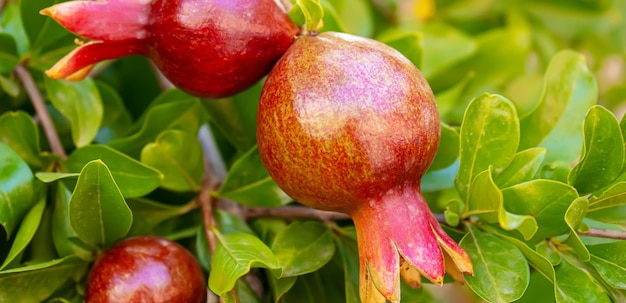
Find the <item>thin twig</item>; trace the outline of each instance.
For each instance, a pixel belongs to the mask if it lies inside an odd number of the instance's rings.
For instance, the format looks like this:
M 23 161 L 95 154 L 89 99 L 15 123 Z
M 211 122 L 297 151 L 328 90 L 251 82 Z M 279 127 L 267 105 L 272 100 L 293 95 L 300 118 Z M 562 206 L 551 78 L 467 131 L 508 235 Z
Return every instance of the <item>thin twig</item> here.
M 212 231 L 212 229 L 215 225 L 215 221 L 213 216 L 213 212 L 215 201 L 210 192 L 215 189 L 216 185 L 214 180 L 210 172 L 207 161 L 203 161 L 205 166 L 202 187 L 197 196 L 197 199 L 201 209 L 205 233 L 208 243 L 211 254 L 215 251 L 216 245 L 216 239 L 215 235 Z
M 584 232 L 578 232 L 579 235 L 584 236 L 594 237 L 605 238 L 613 239 L 626 240 L 626 231 L 609 230 L 593 228 L 590 228 L 588 231 Z
M 38 89 L 32 76 L 25 66 L 18 64 L 14 70 L 24 87 L 32 102 L 33 106 L 42 125 L 50 146 L 52 152 L 57 155 L 63 158 L 67 157 L 55 127 L 47 110 L 43 97 Z
M 273 217 L 289 219 L 311 219 L 326 222 L 344 220 L 350 220 L 349 216 L 345 214 L 336 212 L 319 210 L 306 207 L 290 206 L 281 206 L 283 207 L 271 208 L 249 207 L 245 209 L 245 214 L 247 218 L 264 217 Z

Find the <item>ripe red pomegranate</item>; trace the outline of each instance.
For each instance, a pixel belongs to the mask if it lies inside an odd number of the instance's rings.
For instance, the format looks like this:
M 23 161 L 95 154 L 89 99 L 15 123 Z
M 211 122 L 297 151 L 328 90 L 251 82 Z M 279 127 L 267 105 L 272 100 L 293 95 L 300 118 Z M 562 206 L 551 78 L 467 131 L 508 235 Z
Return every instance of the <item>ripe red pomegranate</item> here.
M 217 98 L 233 95 L 249 87 L 268 73 L 273 65 L 293 42 L 298 31 L 297 27 L 273 0 L 105 0 L 101 1 L 71 1 L 55 5 L 40 11 L 49 16 L 73 33 L 91 40 L 80 46 L 56 63 L 47 73 L 50 78 L 77 80 L 84 78 L 96 62 L 136 54 L 150 57 L 167 78 L 175 85 L 190 94 L 202 97 Z
M 174 302 L 183 303 L 205 303 L 207 296 L 206 282 L 202 270 L 194 257 L 185 248 L 174 242 L 162 238 L 150 236 L 141 236 L 123 240 L 99 256 L 89 275 L 85 296 L 85 303 L 140 303 Z
M 464 281 L 463 274 L 473 274 L 471 261 L 465 251 L 444 232 L 434 217 L 420 192 L 420 180 L 434 158 L 440 139 L 440 124 L 433 93 L 418 69 L 395 49 L 376 41 L 346 34 L 326 32 L 315 36 L 303 36 L 298 39 L 272 69 L 263 88 L 258 110 L 257 137 L 260 156 L 271 176 L 288 195 L 307 206 L 346 213 L 352 217 L 357 231 L 360 261 L 360 293 L 362 302 L 400 301 L 400 276 L 413 287 L 419 287 L 422 274 L 435 284 L 442 284 L 446 269 L 457 281 Z

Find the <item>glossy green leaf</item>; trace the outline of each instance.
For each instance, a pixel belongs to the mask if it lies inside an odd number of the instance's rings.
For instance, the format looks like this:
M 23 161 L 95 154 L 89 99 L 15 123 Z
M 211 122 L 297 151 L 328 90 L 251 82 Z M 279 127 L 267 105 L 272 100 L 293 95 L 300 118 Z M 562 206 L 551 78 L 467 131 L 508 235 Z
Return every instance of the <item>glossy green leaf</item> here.
M 539 176 L 544 179 L 549 179 L 560 182 L 564 183 L 568 183 L 568 177 L 571 170 L 571 164 L 564 161 L 557 160 L 553 162 L 546 164 L 541 167 Z
M 100 160 L 106 164 L 121 192 L 125 198 L 138 197 L 148 194 L 159 186 L 162 182 L 163 176 L 160 172 L 134 159 L 107 146 L 101 145 L 89 145 L 75 150 L 67 159 L 66 164 L 69 171 L 74 172 L 80 172 L 85 165 L 94 160 Z
M 16 234 L 14 241 L 8 254 L 0 267 L 0 272 L 18 256 L 24 249 L 28 245 L 38 228 L 46 205 L 45 196 L 36 204 L 34 205 L 24 217 Z
M 460 244 L 470 257 L 474 267 L 474 276 L 465 276 L 467 284 L 477 295 L 489 302 L 511 302 L 520 298 L 525 291 L 529 283 L 530 273 L 527 262 L 523 255 L 518 248 L 511 244 L 492 235 L 484 233 L 471 226 L 468 234 L 461 240 Z
M 278 261 L 270 249 L 255 236 L 245 233 L 220 234 L 217 230 L 213 230 L 216 236 L 217 242 L 217 246 L 214 252 L 211 262 L 212 271 L 208 282 L 209 288 L 214 292 L 220 296 L 224 296 L 234 288 L 236 281 L 250 271 L 251 267 L 260 267 L 270 269 L 275 277 L 280 275 L 281 271 Z
M 584 270 L 573 264 L 566 258 L 559 265 L 555 267 L 556 283 L 556 289 L 559 291 L 555 291 L 557 303 L 593 302 L 602 303 L 610 303 L 611 301 L 606 292 L 592 276 L 587 270 Z
M 583 144 L 583 140 L 581 130 L 583 126 L 584 115 L 591 106 L 596 103 L 597 93 L 597 84 L 592 73 L 588 69 L 584 56 L 571 50 L 564 50 L 554 56 L 545 74 L 545 80 L 541 100 L 533 112 L 521 120 L 521 133 L 520 150 L 538 146 L 546 148 L 546 162 L 550 163 L 556 160 L 571 162 L 578 157 Z
M 18 53 L 23 54 L 27 52 L 30 47 L 30 40 L 24 28 L 24 23 L 22 19 L 20 4 L 20 2 L 7 2 L 1 11 L 0 9 L 0 24 L 3 32 L 12 36 Z M 11 49 L 10 44 L 5 46 L 6 48 Z
M 203 173 L 204 169 L 202 153 L 202 148 L 196 136 L 179 130 L 167 130 L 159 135 L 155 142 L 146 145 L 141 153 L 141 162 L 160 171 L 164 178 L 161 186 L 167 189 L 177 191 L 198 191 L 201 187 Z
M 8 238 L 10 237 L 22 218 L 37 201 L 34 196 L 34 177 L 29 167 L 20 157 L 20 156 L 7 145 L 0 142 L 0 173 L 0 224 L 5 230 Z
M 160 203 L 146 199 L 138 198 L 133 199 L 128 199 L 127 204 L 133 215 L 132 225 L 128 233 L 130 235 L 143 235 L 148 233 L 156 226 L 160 223 L 168 219 L 180 216 L 188 212 L 196 207 L 196 202 L 195 200 L 183 205 L 176 206 Z
M 91 261 L 93 257 L 92 247 L 90 247 L 79 239 L 76 232 L 73 229 L 70 222 L 69 207 L 72 193 L 70 189 L 66 186 L 64 182 L 58 182 L 54 184 L 54 191 L 55 195 L 54 200 L 54 204 L 51 223 L 52 227 L 52 240 L 57 253 L 60 257 L 77 256 L 86 261 Z
M 393 29 L 383 33 L 376 39 L 388 45 L 397 50 L 412 62 L 418 69 L 422 63 L 422 36 L 419 32 L 406 30 Z
M 609 184 L 620 175 L 624 161 L 624 156 L 625 152 L 623 139 L 618 121 L 613 114 L 602 106 L 593 106 L 589 110 L 585 119 L 584 126 L 584 141 L 583 150 L 580 161 L 571 171 L 569 177 L 569 183 L 573 185 L 582 194 L 590 193 L 602 188 Z
M 434 160 L 429 168 L 429 171 L 434 171 L 448 167 L 454 163 L 458 159 L 459 155 L 459 135 L 458 131 L 454 128 L 442 123 L 441 126 L 441 131 L 440 144 L 436 155 Z
M 324 13 L 323 8 L 319 0 L 295 0 L 294 5 L 289 12 L 289 15 L 300 25 L 304 24 L 307 31 L 317 30 L 321 20 L 322 20 Z
M 626 224 L 626 182 L 619 182 L 614 185 L 604 192 L 598 197 L 591 197 L 590 199 L 587 217 L 591 219 L 607 223 Z
M 216 226 L 221 232 L 225 234 L 237 232 L 241 232 L 248 233 L 252 235 L 256 235 L 249 225 L 236 215 L 230 212 L 220 209 L 215 209 L 213 213 L 215 221 Z
M 540 168 L 545 156 L 545 149 L 541 148 L 531 148 L 519 152 L 516 154 L 510 164 L 500 173 L 494 178 L 495 183 L 501 188 L 505 188 L 534 179 Z
M 126 235 L 131 227 L 133 216 L 107 166 L 100 160 L 94 160 L 85 165 L 81 172 L 69 203 L 69 215 L 71 227 L 79 238 L 86 243 L 95 246 L 108 246 Z
M 225 99 L 211 100 L 203 103 L 211 121 L 215 123 L 215 127 L 221 132 L 226 135 L 226 138 L 239 152 L 244 153 L 256 144 L 256 114 L 262 87 L 263 81 L 261 81 L 251 88 L 230 98 Z
M 422 63 L 421 70 L 425 77 L 430 80 L 432 76 L 436 75 L 443 72 L 456 64 L 472 55 L 477 50 L 477 44 L 475 40 L 465 34 L 460 30 L 450 25 L 440 22 L 429 22 L 423 26 L 423 44 L 428 47 L 424 47 L 423 54 L 424 59 Z
M 39 11 L 58 2 L 58 0 L 21 0 L 20 3 L 21 11 L 25 29 L 31 42 L 31 47 L 33 51 L 37 52 L 43 48 L 56 42 L 63 37 L 71 35 L 68 31 L 63 28 L 50 18 L 41 16 Z
M 110 86 L 102 82 L 96 82 L 96 84 L 101 96 L 103 107 L 103 119 L 99 130 L 95 139 L 97 143 L 105 144 L 114 139 L 119 138 L 126 134 L 132 126 L 132 118 L 128 110 L 124 104 L 119 94 Z
M 346 227 L 339 230 L 340 232 L 332 233 L 335 237 L 337 251 L 340 255 L 343 262 L 344 276 L 346 303 L 360 303 L 359 286 L 359 264 L 358 247 L 356 237 L 356 232 L 354 227 Z
M 565 221 L 570 229 L 570 233 L 566 241 L 569 246 L 573 248 L 574 251 L 577 255 L 582 261 L 588 262 L 590 258 L 590 255 L 588 250 L 578 235 L 577 232 L 587 212 L 589 202 L 587 198 L 583 197 L 579 197 L 573 201 L 567 210 L 565 216 Z
M 617 242 L 593 245 L 586 246 L 591 254 L 590 262 L 606 282 L 612 287 L 620 289 L 626 289 L 626 254 L 623 253 L 626 251 L 626 240 Z
M 321 223 L 313 221 L 297 221 L 292 223 L 285 229 L 280 232 L 273 241 L 271 248 L 283 270 L 283 277 L 293 276 L 297 276 L 316 271 L 326 264 L 333 257 L 335 250 L 335 246 L 331 231 Z
M 533 216 L 536 220 L 538 229 L 530 242 L 536 242 L 543 239 L 563 234 L 569 230 L 564 218 L 566 212 L 570 205 L 578 196 L 575 189 L 565 184 L 550 180 L 537 179 L 506 188 L 502 190 L 505 208 L 509 211 L 516 214 Z
M 532 248 L 529 247 L 528 244 L 517 239 L 504 235 L 502 231 L 487 227 L 488 231 L 492 232 L 500 238 L 516 246 L 524 256 L 528 262 L 529 265 L 535 269 L 551 282 L 554 281 L 554 269 L 550 261 L 549 261 L 542 255 Z
M 10 96 L 14 98 L 18 98 L 19 97 L 22 90 L 22 88 L 18 82 L 15 79 L 6 77 L 1 74 L 0 75 L 0 89 L 6 93 Z
M 64 258 L 51 260 L 47 262 L 30 265 L 0 272 L 0 296 L 3 302 L 15 302 L 34 303 L 45 302 L 45 300 L 67 282 L 71 280 L 77 281 L 84 275 L 88 268 L 89 264 L 74 256 Z
M 286 204 L 292 201 L 275 183 L 271 178 L 265 168 L 261 160 L 256 145 L 240 158 L 231 166 L 226 179 L 220 188 L 215 194 L 218 197 L 232 200 L 238 203 L 249 206 L 270 207 L 274 207 Z
M 39 180 L 45 183 L 52 183 L 56 181 L 68 178 L 76 178 L 81 174 L 79 173 L 69 173 L 47 172 L 37 172 L 35 175 Z
M 170 129 L 178 130 L 193 134 L 197 133 L 200 127 L 206 120 L 206 113 L 198 99 L 185 99 L 156 105 L 149 108 L 138 122 L 139 128 L 134 132 L 128 136 L 110 141 L 108 145 L 113 148 L 134 158 L 139 158 L 141 152 L 144 146 L 155 140 L 163 131 Z
M 280 302 L 284 303 L 299 302 L 310 302 L 314 303 L 321 302 L 346 302 L 342 284 L 333 279 L 329 279 L 328 277 L 337 277 L 341 276 L 341 270 L 334 262 L 330 262 L 318 271 L 313 272 L 305 275 L 299 276 L 291 290 L 285 294 Z
M 278 278 L 271 276 L 271 274 L 267 274 L 268 281 L 274 298 L 274 302 L 279 302 L 284 295 L 293 287 L 296 282 L 298 278 L 297 276 L 284 277 Z
M 536 252 L 541 255 L 546 259 L 553 265 L 555 266 L 561 263 L 562 261 L 561 253 L 554 248 L 553 245 L 554 243 L 548 240 L 546 240 L 537 244 L 535 247 Z
M 4 33 L 0 33 L 0 74 L 10 74 L 15 66 L 18 64 L 19 60 L 17 52 L 17 46 L 15 40 L 11 35 Z
M 39 132 L 32 118 L 27 113 L 20 111 L 15 112 L 9 112 L 5 113 L 0 116 L 0 141 L 8 145 L 27 163 L 32 167 L 37 168 L 41 167 L 41 161 L 39 157 L 41 150 L 39 144 Z
M 336 22 L 340 22 L 340 31 L 360 36 L 369 37 L 373 34 L 374 26 L 369 2 L 365 0 L 321 0 L 324 10 L 324 26 L 323 30 L 329 30 L 327 22 L 327 17 L 330 9 L 336 17 Z
M 492 166 L 496 175 L 511 162 L 516 152 L 519 140 L 519 123 L 515 109 L 512 103 L 504 97 L 498 95 L 484 94 L 471 102 L 466 111 L 460 133 L 460 165 L 455 184 L 462 197 L 466 197 L 470 185 L 477 174 Z
M 93 80 L 88 78 L 78 82 L 73 82 L 62 80 L 55 80 L 45 77 L 45 85 L 47 94 L 55 108 L 65 117 L 70 121 L 72 132 L 72 138 L 74 143 L 77 147 L 81 147 L 92 142 L 97 133 L 103 118 L 103 106 L 99 91 Z

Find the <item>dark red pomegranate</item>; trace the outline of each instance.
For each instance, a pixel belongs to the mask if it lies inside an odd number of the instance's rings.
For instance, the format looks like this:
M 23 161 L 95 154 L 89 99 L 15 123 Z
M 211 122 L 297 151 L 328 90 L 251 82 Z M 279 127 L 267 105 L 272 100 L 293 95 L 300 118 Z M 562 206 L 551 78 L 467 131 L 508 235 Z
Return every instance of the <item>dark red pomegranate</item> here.
M 444 232 L 431 212 L 420 191 L 420 180 L 434 158 L 439 144 L 440 122 L 433 93 L 418 69 L 395 49 L 376 41 L 346 34 L 326 32 L 315 36 L 302 36 L 294 43 L 271 71 L 264 85 L 258 109 L 257 126 L 258 149 L 262 160 L 271 176 L 286 193 L 301 203 L 311 207 L 342 212 L 352 216 L 357 231 L 360 261 L 360 293 L 362 302 L 400 302 L 400 276 L 413 287 L 420 286 L 421 275 L 437 284 L 442 284 L 446 270 L 458 281 L 464 281 L 463 275 L 473 273 L 472 263 L 465 251 Z
M 202 97 L 217 98 L 233 95 L 251 86 L 266 74 L 292 43 L 298 31 L 297 27 L 273 0 L 105 0 L 101 1 L 68 1 L 45 9 L 40 12 L 51 17 L 70 31 L 89 40 L 81 45 L 54 65 L 46 74 L 51 78 L 79 80 L 86 76 L 96 62 L 136 54 L 150 57 L 167 78 L 175 85 L 190 94 Z
M 124 240 L 103 253 L 97 260 L 89 274 L 85 296 L 85 303 L 155 303 L 159 302 L 194 303 L 205 303 L 207 296 L 206 282 L 202 270 L 194 257 L 184 248 L 178 244 L 163 238 L 148 236 L 142 236 Z

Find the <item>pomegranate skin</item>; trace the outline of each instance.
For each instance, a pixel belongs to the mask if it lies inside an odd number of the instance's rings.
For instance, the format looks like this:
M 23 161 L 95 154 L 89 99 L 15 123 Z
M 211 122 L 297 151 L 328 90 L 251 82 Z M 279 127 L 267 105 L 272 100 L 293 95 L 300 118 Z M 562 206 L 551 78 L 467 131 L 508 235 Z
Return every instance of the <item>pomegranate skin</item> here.
M 231 96 L 248 88 L 268 73 L 273 65 L 294 41 L 299 29 L 273 0 L 107 0 L 103 1 L 71 1 L 58 4 L 41 11 L 72 32 L 89 40 L 63 58 L 46 72 L 49 77 L 57 79 L 80 80 L 87 75 L 96 62 L 131 55 L 142 55 L 150 57 L 160 70 L 175 86 L 192 95 L 209 98 L 219 98 Z
M 102 254 L 96 261 L 89 274 L 85 296 L 85 303 L 103 303 L 107 302 L 126 303 L 176 302 L 185 303 L 206 303 L 207 291 L 204 275 L 199 265 L 195 259 L 185 248 L 174 242 L 162 238 L 150 236 L 141 236 L 123 240 Z
M 360 264 L 360 295 L 362 303 L 400 302 L 400 277 L 412 287 L 419 287 L 422 275 L 436 284 L 442 284 L 446 272 L 462 284 L 465 274 L 473 274 L 473 266 L 467 253 L 445 233 L 436 220 L 420 192 L 420 180 L 435 156 L 440 139 L 440 123 L 435 100 L 430 87 L 417 68 L 396 50 L 380 42 L 347 34 L 327 32 L 318 35 L 300 37 L 283 56 L 269 74 L 262 91 L 257 114 L 257 138 L 259 154 L 270 175 L 287 194 L 302 204 L 319 209 L 343 212 L 351 216 L 356 227 Z
M 338 33 L 323 33 L 317 36 L 304 36 L 298 39 L 274 68 L 265 83 L 259 105 L 257 123 L 257 139 L 260 154 L 270 174 L 281 188 L 294 199 L 309 206 L 321 209 L 348 212 L 357 208 L 365 200 L 377 197 L 390 189 L 407 185 L 416 186 L 434 158 L 439 142 L 440 125 L 435 99 L 428 84 L 416 67 L 396 50 L 376 41 Z

